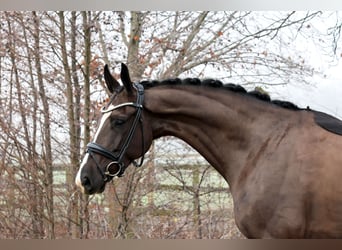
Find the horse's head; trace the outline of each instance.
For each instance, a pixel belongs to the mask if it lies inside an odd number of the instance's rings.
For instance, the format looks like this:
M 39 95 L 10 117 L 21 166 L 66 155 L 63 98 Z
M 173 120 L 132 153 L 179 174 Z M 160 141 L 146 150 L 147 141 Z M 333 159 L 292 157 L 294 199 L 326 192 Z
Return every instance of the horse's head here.
M 144 93 L 144 87 L 140 84 L 132 84 L 129 74 L 127 66 L 122 63 L 121 74 L 122 87 L 112 76 L 106 64 L 104 70 L 104 76 L 107 87 L 111 94 L 109 103 L 101 109 L 102 115 L 99 126 L 93 139 L 87 146 L 87 152 L 82 162 L 75 181 L 85 194 L 103 193 L 106 183 L 116 176 L 121 177 L 129 164 L 133 162 L 137 167 L 143 163 L 143 157 L 139 163 L 135 163 L 135 159 L 143 156 L 150 146 L 152 142 L 152 136 L 150 126 L 143 109 Z

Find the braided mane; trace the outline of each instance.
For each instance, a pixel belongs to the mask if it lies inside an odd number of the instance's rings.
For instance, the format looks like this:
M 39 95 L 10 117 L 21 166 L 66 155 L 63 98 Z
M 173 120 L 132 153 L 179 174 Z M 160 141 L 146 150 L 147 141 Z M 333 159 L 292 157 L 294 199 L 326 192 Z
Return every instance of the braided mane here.
M 240 85 L 229 83 L 224 84 L 220 80 L 210 79 L 206 79 L 202 80 L 197 78 L 188 78 L 182 79 L 178 78 L 169 79 L 160 81 L 155 80 L 143 81 L 139 82 L 147 89 L 157 86 L 161 86 L 166 85 L 171 86 L 184 85 L 203 86 L 213 88 L 220 88 L 223 90 L 230 91 L 244 95 L 248 95 L 268 103 L 274 104 L 283 108 L 294 110 L 302 110 L 299 107 L 291 102 L 280 100 L 271 100 L 270 96 L 266 93 L 258 90 L 248 91 Z

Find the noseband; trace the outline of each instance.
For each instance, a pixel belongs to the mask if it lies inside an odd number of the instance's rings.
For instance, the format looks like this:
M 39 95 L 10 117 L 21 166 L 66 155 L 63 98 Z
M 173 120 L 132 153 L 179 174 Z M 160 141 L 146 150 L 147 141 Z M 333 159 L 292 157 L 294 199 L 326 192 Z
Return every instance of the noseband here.
M 142 141 L 142 156 L 139 164 L 135 161 L 132 162 L 136 167 L 140 167 L 143 163 L 144 159 L 144 138 L 142 118 L 141 118 L 143 106 L 144 94 L 144 87 L 140 84 L 136 83 L 132 85 L 137 91 L 137 98 L 136 102 L 126 102 L 110 108 L 101 110 L 102 113 L 107 113 L 120 108 L 128 106 L 136 107 L 136 112 L 134 120 L 125 140 L 124 143 L 118 153 L 114 153 L 98 144 L 94 142 L 87 143 L 87 153 L 92 157 L 96 164 L 97 168 L 101 174 L 105 182 L 110 181 L 114 176 L 122 177 L 126 168 L 126 167 L 123 161 L 123 157 L 125 154 L 131 142 L 137 126 L 139 121 L 141 125 Z M 94 156 L 94 154 L 98 154 L 103 156 L 111 160 L 111 161 L 106 167 L 104 172 L 100 167 L 97 161 Z M 116 171 L 112 173 L 113 169 L 110 169 L 114 166 L 118 166 L 120 168 Z

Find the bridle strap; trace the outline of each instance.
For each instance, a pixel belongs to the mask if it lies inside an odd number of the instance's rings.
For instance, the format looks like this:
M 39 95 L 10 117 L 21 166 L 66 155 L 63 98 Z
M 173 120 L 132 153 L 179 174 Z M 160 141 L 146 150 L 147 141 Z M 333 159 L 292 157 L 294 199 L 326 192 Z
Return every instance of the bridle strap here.
M 119 158 L 118 157 L 108 150 L 100 145 L 96 143 L 92 142 L 91 142 L 87 144 L 88 153 L 89 152 L 96 153 L 101 155 L 105 157 L 114 161 L 115 161 Z
M 144 97 L 144 90 L 142 85 L 138 84 L 134 84 L 134 85 L 136 88 L 138 93 L 137 98 L 136 104 L 126 103 L 126 105 L 121 105 L 115 106 L 119 108 L 126 106 L 132 106 L 136 107 L 137 111 L 134 120 L 126 138 L 126 139 L 120 150 L 118 162 L 121 162 L 122 159 L 133 137 L 137 125 L 141 118 L 142 110 L 143 106 L 142 105 Z M 112 111 L 111 109 L 110 113 Z M 140 92 L 139 90 L 140 88 Z
M 101 112 L 104 113 L 111 112 L 117 109 L 128 106 L 132 106 L 136 108 L 136 114 L 133 121 L 132 125 L 122 146 L 119 153 L 115 154 L 98 144 L 94 142 L 87 143 L 87 151 L 94 160 L 96 164 L 97 168 L 101 173 L 105 182 L 111 180 L 109 179 L 116 176 L 120 177 L 124 175 L 123 174 L 126 168 L 122 160 L 130 144 L 136 129 L 138 122 L 142 123 L 141 124 L 142 144 L 142 155 L 139 165 L 134 160 L 133 163 L 136 167 L 140 167 L 143 163 L 144 159 L 144 136 L 143 129 L 142 114 L 144 95 L 144 87 L 140 84 L 135 84 L 133 85 L 137 92 L 137 98 L 136 103 L 130 102 L 120 104 L 108 109 L 102 109 Z M 106 166 L 105 172 L 101 169 L 93 154 L 94 153 L 99 154 L 113 161 Z M 109 169 L 111 165 L 115 164 L 119 166 L 119 170 L 115 173 L 110 173 Z
M 144 161 L 144 158 L 145 154 L 144 156 L 145 148 L 144 142 L 145 140 L 144 141 L 143 123 L 142 118 L 140 118 L 141 135 L 142 137 L 142 155 L 140 159 L 140 163 L 138 164 L 134 159 L 133 164 L 133 165 L 138 168 L 141 167 Z
M 116 164 L 119 166 L 119 170 L 114 174 L 110 174 L 109 170 L 109 166 L 115 163 L 118 163 L 115 161 L 113 161 L 108 164 L 105 171 L 102 170 L 99 164 L 94 155 L 94 153 L 98 153 L 101 154 L 105 152 L 99 151 L 98 150 L 103 147 L 95 143 L 91 142 L 92 143 L 88 143 L 87 148 L 88 146 L 87 152 L 90 156 L 95 162 L 97 170 L 99 171 L 102 176 L 103 180 L 106 182 L 110 180 L 110 177 L 113 177 L 119 175 L 122 170 L 122 164 Z M 103 148 L 103 149 L 107 150 L 104 148 Z M 109 153 L 111 153 L 110 151 Z

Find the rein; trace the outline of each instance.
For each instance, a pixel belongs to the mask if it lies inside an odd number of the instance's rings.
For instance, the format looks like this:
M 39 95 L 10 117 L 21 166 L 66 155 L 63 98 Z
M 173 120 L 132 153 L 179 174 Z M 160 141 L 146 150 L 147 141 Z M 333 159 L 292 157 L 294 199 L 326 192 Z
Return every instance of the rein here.
M 142 114 L 144 95 L 144 87 L 140 84 L 136 83 L 132 86 L 137 90 L 137 97 L 136 102 L 128 102 L 117 105 L 108 109 L 102 109 L 101 112 L 106 113 L 111 112 L 122 107 L 131 106 L 136 108 L 136 112 L 134 120 L 125 140 L 121 148 L 118 153 L 114 153 L 98 144 L 94 142 L 87 143 L 87 153 L 92 157 L 96 164 L 97 168 L 101 174 L 105 182 L 110 181 L 115 176 L 122 177 L 127 166 L 126 167 L 122 160 L 131 142 L 136 129 L 138 123 L 140 122 L 141 131 L 142 137 L 142 156 L 139 165 L 135 160 L 133 163 L 135 167 L 139 167 L 143 164 L 144 158 L 144 138 L 142 118 L 141 116 Z M 111 161 L 106 167 L 104 171 L 101 169 L 99 164 L 95 158 L 93 154 L 98 154 L 103 156 Z M 118 165 L 119 169 L 113 173 L 113 167 Z

